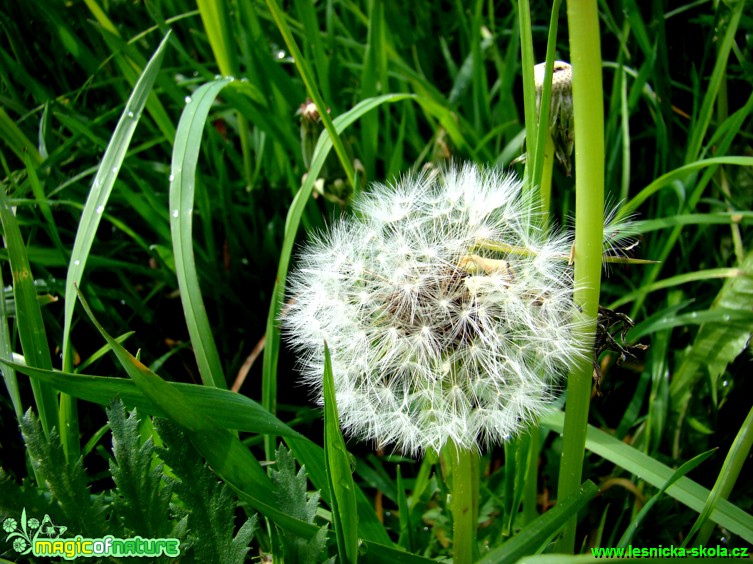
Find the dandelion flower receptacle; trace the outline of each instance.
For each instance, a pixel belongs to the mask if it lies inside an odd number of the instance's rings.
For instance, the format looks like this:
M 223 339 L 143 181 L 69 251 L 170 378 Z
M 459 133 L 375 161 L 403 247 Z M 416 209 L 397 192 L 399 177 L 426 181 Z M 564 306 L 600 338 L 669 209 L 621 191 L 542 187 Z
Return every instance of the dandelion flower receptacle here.
M 535 206 L 523 195 L 520 182 L 512 176 L 471 165 L 406 176 L 392 185 L 376 185 L 353 202 L 358 214 L 340 220 L 325 234 L 318 235 L 301 253 L 297 269 L 290 275 L 290 304 L 282 320 L 290 342 L 299 352 L 303 377 L 321 394 L 325 340 L 331 353 L 337 403 L 343 428 L 352 435 L 414 455 L 431 448 L 439 452 L 449 440 L 461 450 L 479 450 L 483 445 L 501 443 L 536 420 L 550 406 L 559 376 L 585 352 L 577 337 L 578 314 L 572 300 L 572 278 L 567 259 L 572 242 L 566 237 L 541 231 Z

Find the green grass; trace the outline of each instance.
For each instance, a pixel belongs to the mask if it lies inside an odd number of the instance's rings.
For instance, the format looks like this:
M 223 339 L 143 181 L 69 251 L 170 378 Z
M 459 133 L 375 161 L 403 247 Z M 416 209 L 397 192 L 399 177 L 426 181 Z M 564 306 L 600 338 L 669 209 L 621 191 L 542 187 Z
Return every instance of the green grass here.
M 49 515 L 76 535 L 74 515 L 91 515 L 90 531 L 135 535 L 117 499 L 129 504 L 128 472 L 112 470 L 127 463 L 110 442 L 123 420 L 104 410 L 116 395 L 140 416 L 134 446 L 151 439 L 158 448 L 138 451 L 157 468 L 163 443 L 186 439 L 230 489 L 205 493 L 232 505 L 242 522 L 259 512 L 258 528 L 223 515 L 225 540 L 201 538 L 199 521 L 180 521 L 198 507 L 178 489 L 171 510 L 154 496 L 143 502 L 165 521 L 158 532 L 196 541 L 195 555 L 210 546 L 253 561 L 262 553 L 288 558 L 414 562 L 452 557 L 453 520 L 446 464 L 436 455 L 415 461 L 350 440 L 342 446 L 329 404 L 326 423 L 297 382 L 294 357 L 279 336 L 286 278 L 296 261 L 295 247 L 349 208 L 336 190 L 358 192 L 412 169 L 468 160 L 514 169 L 527 179 L 543 179 L 545 134 L 537 123 L 531 64 L 570 60 L 576 79 L 576 152 L 573 178 L 555 163 L 551 186 L 542 190 L 552 225 L 575 224 L 576 300 L 593 321 L 597 303 L 620 310 L 636 322 L 626 337 L 651 347 L 619 365 L 617 352 L 603 353 L 601 395 L 592 390 L 590 361 L 583 364 L 568 383 L 562 409 L 525 436 L 482 453 L 478 461 L 478 553 L 481 561 L 511 561 L 541 553 L 590 554 L 589 547 L 719 544 L 739 548 L 753 545 L 753 493 L 748 465 L 753 387 L 747 377 L 753 321 L 753 43 L 753 22 L 744 2 L 639 3 L 633 0 L 569 1 L 554 15 L 550 3 L 312 2 L 157 2 L 138 5 L 90 1 L 69 3 L 47 1 L 0 8 L 0 219 L 2 223 L 0 357 L 5 385 L 0 400 L 0 518 Z M 620 221 L 633 217 L 631 257 L 656 263 L 620 262 L 601 267 L 602 198 Z M 323 119 L 317 130 L 302 133 L 297 111 L 309 97 Z M 168 483 L 185 467 L 140 484 L 169 496 Z M 264 354 L 245 375 L 245 360 L 263 339 Z M 67 467 L 60 482 L 47 481 L 52 459 Z M 0 556 L 15 560 L 17 552 L 2 537 Z M 163 426 L 162 418 L 178 423 L 183 439 Z M 227 390 L 245 377 L 240 396 Z M 279 448 L 284 441 L 296 464 Z

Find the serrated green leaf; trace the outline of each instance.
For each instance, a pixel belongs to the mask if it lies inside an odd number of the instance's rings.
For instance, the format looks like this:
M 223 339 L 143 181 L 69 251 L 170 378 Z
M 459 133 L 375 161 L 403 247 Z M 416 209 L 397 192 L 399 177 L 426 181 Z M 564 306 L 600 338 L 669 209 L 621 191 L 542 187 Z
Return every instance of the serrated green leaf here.
M 102 536 L 104 529 L 102 497 L 91 497 L 81 457 L 75 463 L 67 464 L 58 432 L 54 429 L 46 437 L 37 418 L 30 409 L 23 417 L 20 423 L 21 430 L 31 463 L 37 475 L 44 479 L 44 484 L 58 504 L 65 517 L 64 522 L 67 527 L 79 534 L 90 537 Z
M 286 513 L 299 519 L 313 523 L 319 499 L 318 492 L 307 494 L 307 477 L 305 466 L 301 467 L 297 474 L 295 470 L 295 461 L 288 450 L 280 444 L 276 453 L 276 464 L 270 468 L 270 477 L 277 486 L 279 507 Z
M 156 420 L 156 427 L 165 444 L 165 448 L 158 448 L 158 452 L 177 479 L 173 489 L 182 503 L 182 509 L 187 512 L 187 524 L 189 535 L 189 541 L 186 546 L 190 551 L 189 557 L 198 562 L 218 562 L 230 564 L 244 561 L 256 527 L 256 516 L 247 519 L 236 535 L 233 537 L 235 511 L 237 500 L 230 487 L 218 481 L 189 442 L 187 436 L 176 426 L 164 420 Z
M 106 410 L 112 434 L 112 445 L 113 459 L 109 460 L 110 473 L 116 486 L 111 505 L 113 512 L 109 519 L 123 526 L 126 536 L 139 535 L 143 537 L 168 537 L 173 526 L 169 518 L 169 505 L 172 483 L 166 476 L 163 482 L 162 464 L 154 465 L 154 441 L 150 436 L 142 445 L 139 430 L 139 418 L 135 409 L 127 415 L 121 399 L 116 397 Z
M 324 459 L 324 450 L 289 427 L 249 398 L 226 390 L 189 384 L 166 382 L 166 397 L 172 397 L 176 392 L 184 397 L 190 407 L 190 411 L 212 419 L 224 428 L 257 433 L 266 433 L 284 438 L 300 463 L 305 464 L 310 479 L 329 502 L 329 494 Z M 23 374 L 49 382 L 54 387 L 76 397 L 107 406 L 114 395 L 119 395 L 126 405 L 137 408 L 145 413 L 161 417 L 168 417 L 168 412 L 146 396 L 133 380 L 128 379 L 85 375 L 49 370 L 40 370 L 0 358 L 0 364 L 12 367 Z M 377 517 L 372 504 L 360 488 L 356 491 L 359 520 L 359 536 L 382 545 L 390 545 L 390 539 Z
M 739 269 L 741 275 L 726 279 L 708 312 L 721 312 L 721 317 L 702 324 L 689 351 L 673 376 L 670 385 L 670 395 L 674 409 L 683 411 L 697 381 L 707 373 L 714 383 L 734 359 L 746 348 L 753 334 L 753 324 L 749 318 L 724 317 L 728 312 L 732 311 L 745 313 L 753 310 L 753 251 L 748 251 Z
M 24 507 L 32 515 L 42 515 L 49 514 L 54 522 L 61 523 L 65 520 L 65 515 L 57 504 L 41 490 L 28 484 L 19 485 L 0 468 L 0 513 L 1 517 L 20 515 Z
M 307 489 L 307 476 L 305 466 L 301 466 L 300 470 L 296 474 L 294 458 L 284 446 L 280 445 L 276 453 L 276 464 L 270 468 L 270 477 L 277 486 L 279 508 L 287 514 L 313 524 L 320 498 L 318 492 L 308 494 Z M 324 526 L 320 528 L 318 533 L 309 539 L 303 538 L 286 531 L 282 531 L 282 540 L 285 559 L 294 562 L 316 562 L 321 561 L 321 554 L 325 547 L 328 527 Z

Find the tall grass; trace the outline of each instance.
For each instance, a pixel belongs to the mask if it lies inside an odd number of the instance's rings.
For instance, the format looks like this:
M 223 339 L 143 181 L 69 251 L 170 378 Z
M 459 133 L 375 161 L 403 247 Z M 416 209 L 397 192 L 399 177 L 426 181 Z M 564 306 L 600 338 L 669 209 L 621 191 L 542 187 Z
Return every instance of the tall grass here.
M 331 197 L 338 190 L 357 192 L 414 168 L 465 160 L 516 169 L 538 191 L 545 138 L 536 117 L 531 65 L 557 59 L 573 63 L 577 150 L 573 178 L 556 166 L 544 196 L 553 227 L 575 221 L 576 300 L 595 325 L 598 303 L 629 315 L 635 323 L 625 338 L 651 346 L 622 362 L 614 349 L 600 355 L 601 393 L 593 389 L 591 361 L 570 376 L 563 407 L 526 435 L 481 454 L 475 479 L 479 487 L 476 549 L 480 561 L 512 561 L 541 552 L 560 552 L 563 560 L 592 547 L 719 544 L 731 548 L 753 544 L 749 475 L 751 384 L 746 377 L 752 321 L 753 136 L 752 21 L 743 1 L 640 5 L 633 0 L 566 2 L 566 11 L 542 2 L 453 4 L 386 2 L 191 2 L 169 0 L 140 7 L 89 0 L 84 3 L 23 3 L 2 8 L 0 83 L 2 279 L 8 286 L 0 310 L 0 360 L 7 393 L 0 396 L 0 518 L 20 516 L 23 508 L 83 527 L 73 515 L 97 515 L 114 535 L 137 534 L 116 503 L 127 488 L 109 478 L 124 460 L 110 451 L 109 427 L 119 438 L 120 419 L 100 408 L 116 396 L 141 416 L 132 447 L 178 440 L 151 417 L 176 422 L 204 461 L 232 490 L 208 493 L 244 514 L 260 513 L 266 526 L 235 531 L 224 515 L 228 554 L 282 558 L 418 562 L 453 557 L 451 501 L 440 456 L 411 460 L 341 438 L 328 410 L 324 422 L 296 381 L 295 358 L 279 338 L 286 277 L 299 243 L 349 209 L 347 199 Z M 616 253 L 657 262 L 647 265 L 627 259 L 601 268 L 604 197 L 617 225 L 632 216 L 632 242 L 617 243 Z M 197 501 L 178 488 L 171 511 L 156 496 L 145 502 L 181 540 L 202 536 L 198 520 L 180 530 L 181 510 L 198 516 Z M 297 112 L 309 97 L 323 119 L 316 136 L 306 139 Z M 62 453 L 70 488 L 59 488 L 43 458 Z M 171 456 L 146 449 L 147 469 Z M 166 493 L 169 472 L 148 486 Z M 246 362 L 263 345 L 263 362 Z M 0 539 L 3 557 L 16 553 Z

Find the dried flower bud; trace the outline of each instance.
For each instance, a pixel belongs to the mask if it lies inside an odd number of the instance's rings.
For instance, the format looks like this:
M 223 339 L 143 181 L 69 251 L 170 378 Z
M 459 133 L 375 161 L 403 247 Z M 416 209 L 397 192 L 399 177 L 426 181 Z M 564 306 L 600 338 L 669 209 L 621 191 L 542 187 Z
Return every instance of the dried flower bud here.
M 562 61 L 555 61 L 553 68 L 549 127 L 555 147 L 555 155 L 560 163 L 565 169 L 569 177 L 572 170 L 571 158 L 574 146 L 574 127 L 572 93 L 572 70 L 570 64 Z M 543 89 L 545 69 L 545 62 L 534 66 L 534 76 L 537 94 L 537 104 L 539 107 Z
M 314 197 L 321 196 L 334 203 L 344 206 L 349 202 L 353 194 L 353 189 L 348 181 L 336 154 L 332 152 L 327 158 L 314 185 Z M 310 168 L 315 148 L 321 133 L 324 129 L 319 112 L 315 104 L 308 97 L 305 103 L 300 105 L 297 113 L 300 117 L 300 130 L 302 157 L 306 169 Z M 346 140 L 342 141 L 350 155 L 349 145 Z M 328 107 L 327 114 L 331 113 Z

